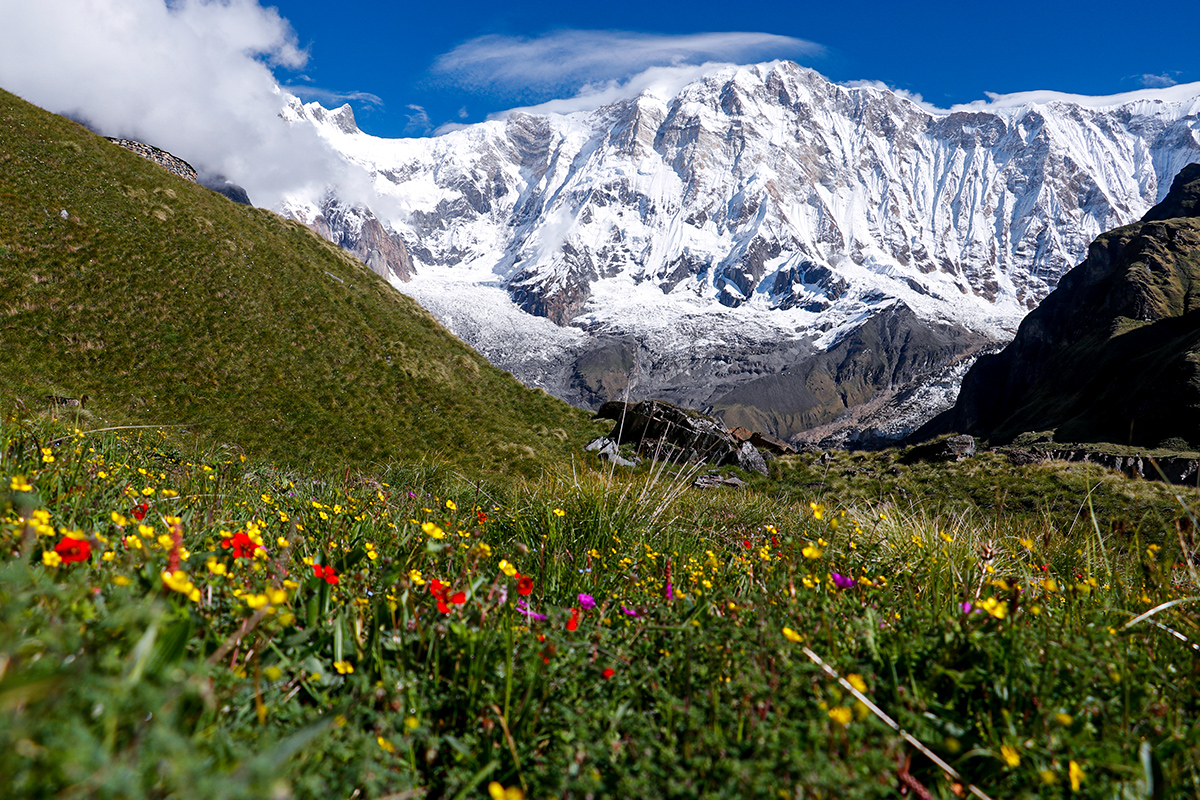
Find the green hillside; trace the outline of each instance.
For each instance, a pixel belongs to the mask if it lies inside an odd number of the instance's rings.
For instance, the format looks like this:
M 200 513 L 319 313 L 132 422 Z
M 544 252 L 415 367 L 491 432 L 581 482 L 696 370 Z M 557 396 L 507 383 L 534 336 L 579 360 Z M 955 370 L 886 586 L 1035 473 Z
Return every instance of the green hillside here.
M 93 427 L 129 422 L 180 425 L 270 459 L 320 466 L 434 458 L 466 467 L 535 471 L 547 460 L 561 460 L 587 431 L 584 413 L 513 380 L 439 326 L 432 317 L 361 264 L 301 226 L 264 210 L 240 206 L 194 183 L 190 183 L 70 122 L 0 90 L 0 398 L 6 403 L 45 404 L 44 396 L 90 397 L 84 420 Z

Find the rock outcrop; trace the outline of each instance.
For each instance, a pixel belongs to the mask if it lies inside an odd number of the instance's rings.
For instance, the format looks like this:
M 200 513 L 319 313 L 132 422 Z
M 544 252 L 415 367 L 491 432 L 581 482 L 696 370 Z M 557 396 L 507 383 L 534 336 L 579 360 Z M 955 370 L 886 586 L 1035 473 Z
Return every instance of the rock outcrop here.
M 1053 431 L 1057 442 L 1106 442 L 1152 448 L 1168 440 L 1179 440 L 1193 447 L 1200 445 L 1200 164 L 1191 164 L 1178 174 L 1167 197 L 1138 223 L 1103 234 L 1091 245 L 1087 259 L 1062 278 L 1057 289 L 1023 321 L 1014 340 L 999 354 L 981 357 L 966 375 L 955 407 L 916 432 L 914 440 L 950 431 L 972 433 L 1002 443 L 1025 431 Z
M 765 459 L 750 440 L 740 441 L 715 418 L 660 401 L 649 400 L 636 403 L 613 401 L 604 404 L 596 414 L 597 418 L 613 419 L 616 424 L 607 438 L 618 444 L 633 444 L 641 455 L 655 459 L 682 462 L 704 461 L 718 465 L 732 464 L 746 470 L 766 475 L 768 471 Z

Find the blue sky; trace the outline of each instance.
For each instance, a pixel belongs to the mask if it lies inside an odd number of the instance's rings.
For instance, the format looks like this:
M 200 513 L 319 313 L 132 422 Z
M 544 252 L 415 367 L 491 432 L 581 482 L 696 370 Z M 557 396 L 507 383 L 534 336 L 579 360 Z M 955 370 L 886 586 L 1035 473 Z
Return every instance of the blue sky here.
M 895 3 L 713 2 L 706 0 L 610 0 L 600 3 L 507 2 L 393 3 L 364 0 L 279 0 L 273 4 L 292 27 L 309 60 L 300 71 L 276 70 L 278 79 L 331 106 L 349 100 L 364 130 L 382 136 L 416 135 L 447 123 L 481 121 L 490 113 L 573 94 L 586 82 L 621 81 L 652 64 L 691 63 L 706 59 L 744 62 L 783 57 L 808 65 L 836 81 L 873 80 L 918 94 L 937 107 L 984 99 L 986 92 L 1004 93 L 1040 89 L 1099 95 L 1200 80 L 1200 2 L 1013 2 L 978 5 L 960 2 Z M 735 33 L 769 34 L 763 37 L 697 39 L 697 35 Z M 583 60 L 555 79 L 556 58 Z

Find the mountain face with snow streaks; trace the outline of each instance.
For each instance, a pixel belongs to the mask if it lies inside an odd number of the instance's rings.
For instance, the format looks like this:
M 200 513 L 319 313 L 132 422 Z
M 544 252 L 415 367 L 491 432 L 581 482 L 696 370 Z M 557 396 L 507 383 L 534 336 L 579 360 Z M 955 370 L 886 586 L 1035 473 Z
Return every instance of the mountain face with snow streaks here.
M 312 124 L 351 168 L 365 170 L 376 195 L 370 209 L 412 261 L 394 272 L 395 282 L 501 367 L 574 403 L 593 404 L 620 390 L 706 408 L 737 408 L 782 436 L 832 422 L 872 392 L 901 393 L 1009 337 L 1025 313 L 1045 297 L 1100 232 L 1135 220 L 1164 195 L 1176 171 L 1200 157 L 1200 85 L 1120 98 L 994 104 L 978 109 L 932 110 L 884 88 L 840 86 L 788 61 L 722 69 L 684 87 L 655 90 L 592 111 L 560 114 L 516 113 L 429 139 L 382 140 L 360 133 L 346 113 L 294 102 L 284 113 L 295 124 Z M 872 338 L 885 350 L 852 392 L 835 388 L 809 406 L 781 415 L 759 406 L 813 372 L 811 363 L 869 321 L 901 335 Z M 322 201 L 298 197 L 282 210 L 311 224 Z M 334 241 L 341 216 L 322 213 Z M 911 333 L 914 324 L 937 332 L 933 337 Z M 927 358 L 913 348 L 937 340 Z M 888 351 L 886 342 L 904 342 L 905 353 Z

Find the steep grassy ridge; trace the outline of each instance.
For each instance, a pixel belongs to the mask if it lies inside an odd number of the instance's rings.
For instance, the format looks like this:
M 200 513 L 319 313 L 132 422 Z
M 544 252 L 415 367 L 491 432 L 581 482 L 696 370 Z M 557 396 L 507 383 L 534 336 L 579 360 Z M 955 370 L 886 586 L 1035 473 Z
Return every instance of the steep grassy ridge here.
M 41 403 L 43 394 L 91 397 L 89 407 L 113 424 L 127 421 L 185 424 L 269 458 L 322 465 L 434 457 L 460 465 L 535 471 L 542 460 L 566 457 L 568 443 L 587 434 L 584 414 L 503 374 L 439 326 L 432 317 L 360 264 L 304 228 L 267 211 L 237 205 L 202 187 L 189 183 L 79 127 L 0 90 L 0 383 L 7 402 Z

